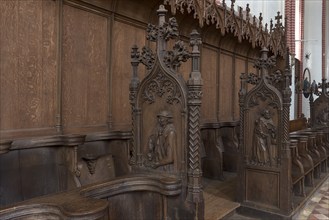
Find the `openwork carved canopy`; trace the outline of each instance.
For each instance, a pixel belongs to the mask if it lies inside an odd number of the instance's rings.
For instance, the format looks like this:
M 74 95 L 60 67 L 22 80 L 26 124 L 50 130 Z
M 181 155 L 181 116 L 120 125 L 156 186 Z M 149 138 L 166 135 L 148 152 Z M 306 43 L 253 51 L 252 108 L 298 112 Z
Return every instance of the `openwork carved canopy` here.
M 263 18 L 261 12 L 258 18 L 255 16 L 251 16 L 250 11 L 249 4 L 247 4 L 246 9 L 239 7 L 238 11 L 234 11 L 235 0 L 231 0 L 231 5 L 227 6 L 225 0 L 220 3 L 215 0 L 164 0 L 164 4 L 169 4 L 174 15 L 179 10 L 182 14 L 186 12 L 194 14 L 194 18 L 198 19 L 200 27 L 202 27 L 206 24 L 215 24 L 217 29 L 220 29 L 220 33 L 224 35 L 227 33 L 233 33 L 238 38 L 239 42 L 245 39 L 251 43 L 253 47 L 257 46 L 269 48 L 275 55 L 279 54 L 283 55 L 286 53 L 285 46 L 285 29 L 282 24 L 282 16 L 279 11 L 274 22 L 271 18 L 270 24 L 263 24 Z

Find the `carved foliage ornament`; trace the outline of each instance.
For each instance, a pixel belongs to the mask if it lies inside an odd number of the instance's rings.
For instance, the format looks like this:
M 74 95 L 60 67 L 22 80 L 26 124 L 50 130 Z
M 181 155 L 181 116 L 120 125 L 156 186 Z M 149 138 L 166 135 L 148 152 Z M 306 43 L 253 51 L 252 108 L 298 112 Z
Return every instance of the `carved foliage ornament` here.
M 152 24 L 148 24 L 146 31 L 147 33 L 147 40 L 155 42 L 158 38 L 159 37 L 164 40 L 167 41 L 170 39 L 173 39 L 179 36 L 178 29 L 178 25 L 176 20 L 177 19 L 173 17 L 168 19 L 168 22 L 165 22 L 162 27 L 161 25 L 160 27 Z
M 261 78 L 260 77 L 259 75 L 252 73 L 243 73 L 240 78 L 243 80 L 243 79 L 248 83 L 254 85 L 258 84 L 259 83 Z
M 183 41 L 177 41 L 174 46 L 173 49 L 173 51 L 167 51 L 165 55 L 164 56 L 164 62 L 168 68 L 174 69 L 175 70 L 180 66 L 182 62 L 186 62 L 190 57 L 190 54 L 185 46 Z
M 144 90 L 142 94 L 143 94 L 143 100 L 149 103 L 150 104 L 154 103 L 155 101 L 156 96 L 161 97 L 163 97 L 165 93 L 166 94 L 167 94 L 166 98 L 166 102 L 169 104 L 180 103 L 181 101 L 181 94 L 178 87 L 176 83 L 174 83 L 171 79 L 161 72 L 158 72 L 155 78 L 151 80 L 152 81 L 148 83 L 148 85 Z
M 145 65 L 148 70 L 152 69 L 154 65 L 155 61 L 155 55 L 151 49 L 147 47 L 144 46 L 142 49 L 141 57 L 140 58 L 140 62 Z
M 283 76 L 280 70 L 278 70 L 268 76 L 267 77 L 268 82 L 272 85 L 276 85 L 277 84 L 283 80 Z

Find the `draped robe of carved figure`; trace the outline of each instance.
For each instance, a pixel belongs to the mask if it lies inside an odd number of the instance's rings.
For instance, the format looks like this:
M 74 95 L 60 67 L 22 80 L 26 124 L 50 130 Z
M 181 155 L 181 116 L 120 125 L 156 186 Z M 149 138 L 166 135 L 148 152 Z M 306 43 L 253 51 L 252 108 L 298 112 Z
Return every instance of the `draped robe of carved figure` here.
M 272 119 L 268 110 L 263 110 L 262 115 L 259 119 L 255 121 L 255 125 L 253 137 L 253 157 L 252 155 L 253 160 L 257 162 L 257 163 L 264 164 L 270 163 L 271 164 L 277 157 L 277 150 L 275 145 L 276 143 L 276 130 Z
M 149 140 L 149 152 L 148 156 L 150 161 L 152 161 L 152 167 L 158 170 L 169 171 L 174 171 L 174 155 L 176 147 L 176 133 L 175 128 L 172 122 L 171 123 L 172 118 L 171 114 L 166 111 L 164 111 L 158 114 L 158 125 L 155 130 L 155 132 L 151 136 Z

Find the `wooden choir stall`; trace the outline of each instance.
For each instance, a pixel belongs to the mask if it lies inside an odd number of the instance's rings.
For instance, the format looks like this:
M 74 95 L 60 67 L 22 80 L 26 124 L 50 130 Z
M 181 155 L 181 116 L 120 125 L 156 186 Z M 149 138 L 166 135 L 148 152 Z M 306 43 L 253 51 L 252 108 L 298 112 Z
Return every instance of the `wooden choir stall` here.
M 305 117 L 289 121 L 289 110 L 291 98 L 290 82 L 291 78 L 289 64 L 286 64 L 284 71 L 281 71 L 275 67 L 275 56 L 268 56 L 269 52 L 265 47 L 259 60 L 255 64 L 259 70 L 259 74 L 249 73 L 242 74 L 240 97 L 241 117 L 240 121 L 241 131 L 240 139 L 239 186 L 238 194 L 241 205 L 239 212 L 248 215 L 262 217 L 268 219 L 290 219 L 303 208 L 308 199 L 329 176 L 328 169 L 328 98 L 327 85 L 325 80 L 321 83 L 322 88 L 319 98 L 314 101 L 312 94 L 310 98 L 311 121 L 309 125 Z M 248 90 L 247 84 L 251 84 L 255 86 Z
M 110 0 L 106 1 L 88 0 L 32 0 L 30 5 L 21 0 L 0 2 L 6 22 L 0 24 L 4 34 L 0 38 L 9 41 L 0 55 L 0 59 L 9 58 L 1 77 L 0 136 L 0 219 L 128 219 L 145 220 L 170 219 L 229 219 L 233 213 L 259 218 L 272 219 L 290 219 L 303 208 L 309 198 L 329 175 L 329 85 L 324 78 L 319 86 L 318 97 L 310 96 L 311 117 L 309 122 L 304 118 L 289 121 L 291 98 L 291 74 L 286 32 L 280 13 L 268 24 L 263 24 L 262 13 L 258 17 L 251 15 L 249 6 L 236 9 L 234 0 L 228 6 L 225 1 L 155 0 Z M 230 194 L 224 195 L 222 189 Z

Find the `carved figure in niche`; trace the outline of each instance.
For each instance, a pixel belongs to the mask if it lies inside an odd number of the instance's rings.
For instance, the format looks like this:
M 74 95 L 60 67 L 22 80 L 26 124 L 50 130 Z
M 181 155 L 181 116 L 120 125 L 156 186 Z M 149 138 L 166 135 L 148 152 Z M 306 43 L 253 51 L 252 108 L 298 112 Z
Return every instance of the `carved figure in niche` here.
M 173 122 L 173 118 L 172 114 L 168 111 L 165 110 L 160 112 L 157 116 L 158 122 L 155 129 L 152 134 L 149 138 L 148 143 L 148 151 L 147 156 L 148 160 L 147 165 L 152 168 L 164 171 L 174 171 L 174 153 L 176 149 L 176 131 Z
M 269 164 L 271 165 L 277 158 L 276 139 L 276 128 L 272 119 L 271 112 L 267 109 L 266 109 L 261 112 L 261 116 L 255 122 L 254 132 L 253 137 L 253 142 L 252 157 L 255 162 L 262 165 Z

